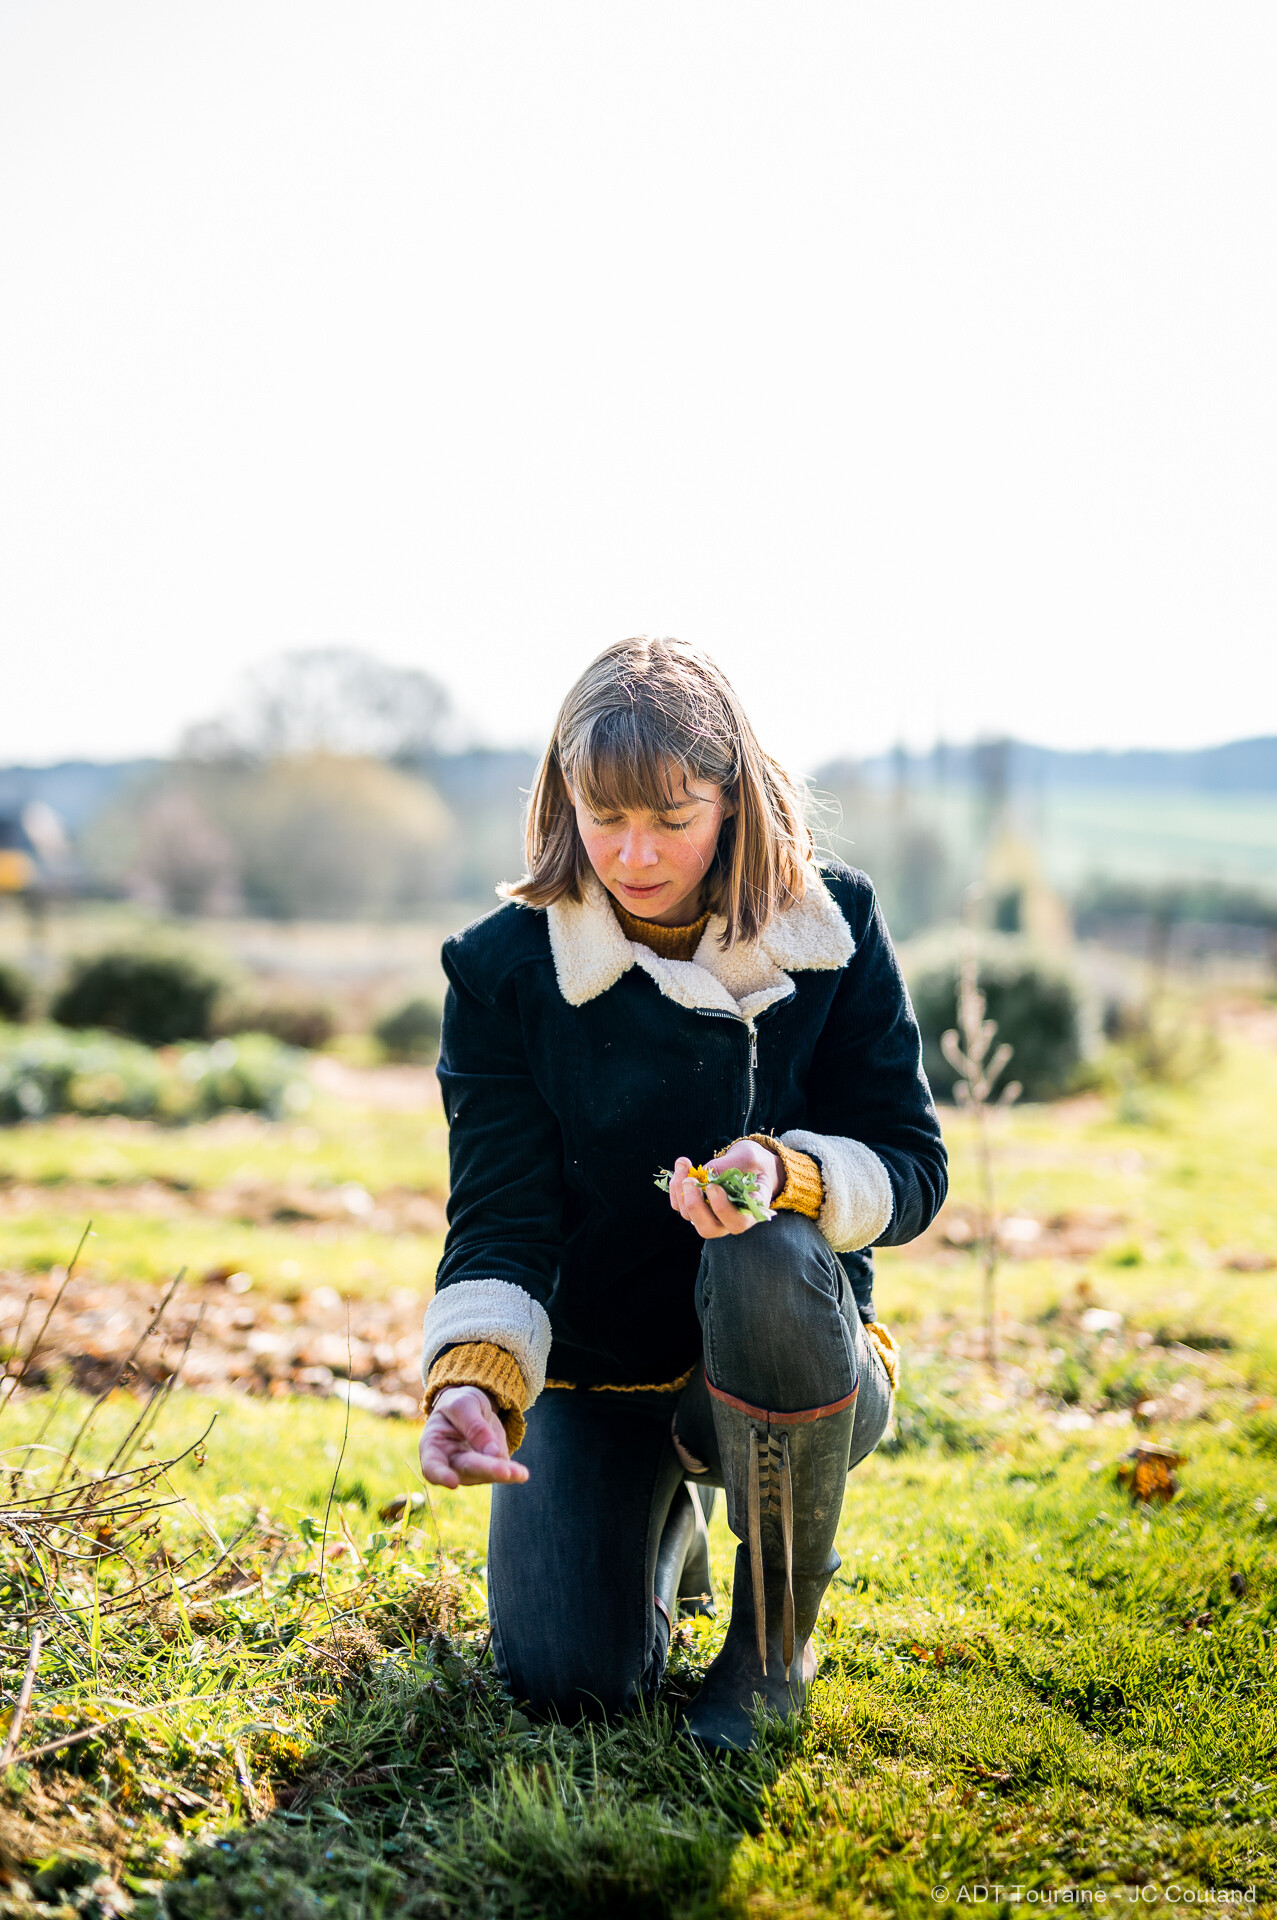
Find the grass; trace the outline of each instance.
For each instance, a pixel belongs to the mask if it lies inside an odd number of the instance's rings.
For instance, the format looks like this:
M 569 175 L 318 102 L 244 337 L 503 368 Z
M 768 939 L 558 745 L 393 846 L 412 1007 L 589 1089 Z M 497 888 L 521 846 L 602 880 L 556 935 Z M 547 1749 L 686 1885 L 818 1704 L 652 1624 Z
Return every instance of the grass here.
M 1011 1114 L 1003 1149 L 1006 1208 L 1041 1218 L 1094 1207 L 1119 1217 L 1089 1258 L 1012 1258 L 1001 1279 L 1009 1374 L 989 1383 L 973 1346 L 979 1273 L 970 1253 L 935 1241 L 882 1258 L 879 1310 L 901 1333 L 907 1368 L 897 1439 L 850 1480 L 810 1720 L 767 1733 L 754 1756 L 708 1761 L 686 1747 L 672 1721 L 722 1634 L 723 1618 L 680 1628 L 663 1697 L 652 1715 L 610 1728 L 534 1726 L 500 1690 L 483 1611 L 484 1494 L 443 1494 L 394 1523 L 378 1511 L 416 1485 L 413 1430 L 326 1402 L 176 1399 L 166 1414 L 166 1449 L 217 1417 L 204 1465 L 179 1468 L 164 1543 L 174 1555 L 209 1529 L 235 1546 L 234 1586 L 93 1631 L 91 1607 L 46 1650 L 24 1747 L 102 1719 L 116 1701 L 184 1700 L 5 1777 L 0 1790 L 0 1908 L 13 1913 L 170 1915 L 179 1920 L 274 1916 L 922 1915 L 944 1904 L 998 1913 L 1081 1890 L 1111 1906 L 1194 1904 L 1206 1889 L 1255 1893 L 1249 1911 L 1277 1913 L 1277 1355 L 1269 1274 L 1228 1269 L 1229 1254 L 1277 1252 L 1277 1054 L 1235 1047 L 1199 1087 L 1157 1096 L 1138 1125 L 1101 1100 Z M 427 1186 L 438 1138 L 415 1117 L 327 1109 L 313 1117 L 300 1151 L 286 1126 L 243 1137 L 92 1125 L 22 1128 L 0 1137 L 0 1164 L 45 1192 L 63 1256 L 89 1165 L 124 1187 L 163 1171 L 214 1189 L 246 1159 L 286 1183 L 297 1161 L 325 1181 Z M 349 1241 L 313 1242 L 282 1226 L 203 1222 L 229 1236 L 267 1283 L 279 1245 L 344 1276 L 384 1238 L 352 1225 Z M 1187 1456 L 1168 1506 L 1133 1506 L 1115 1475 L 1140 1421 Z M 38 1396 L 4 1411 L 0 1442 L 22 1443 L 46 1410 Z M 93 1258 L 129 1269 L 114 1240 L 124 1214 L 103 1215 Z M 1078 1311 L 1085 1300 L 1124 1314 L 1121 1329 L 1088 1334 Z M 712 1530 L 716 1582 L 725 1589 L 732 1545 L 719 1513 Z M 951 1121 L 957 1202 L 970 1184 L 967 1139 Z M 132 1409 L 123 1399 L 103 1409 L 101 1448 Z M 16 1695 L 22 1661 L 16 1643 L 3 1684 Z M 430 1246 L 405 1235 L 424 1267 Z
M 1225 1332 L 1249 1378 L 1269 1392 L 1277 1385 L 1277 1330 L 1271 1273 L 1237 1271 L 1225 1264 L 1230 1254 L 1277 1256 L 1277 1054 L 1251 1045 L 1232 1045 L 1200 1083 L 1174 1090 L 1159 1089 L 1141 1102 L 1142 1122 L 1121 1119 L 1123 1101 L 1087 1097 L 1050 1107 L 1018 1107 L 1005 1117 L 999 1156 L 999 1201 L 1003 1213 L 1043 1218 L 1103 1208 L 1116 1217 L 1116 1231 L 1107 1247 L 1085 1262 L 1019 1258 L 1002 1264 L 999 1287 L 1005 1312 L 1028 1319 L 1069 1298 L 1083 1280 L 1096 1302 L 1121 1311 L 1135 1322 L 1178 1335 Z M 908 1328 L 939 1312 L 973 1325 L 978 1311 L 978 1263 L 963 1254 L 937 1259 L 908 1247 L 879 1253 L 880 1303 L 884 1318 Z M 956 1201 L 976 1191 L 970 1123 L 958 1112 L 944 1117 Z
M 86 1217 L 97 1223 L 82 1267 L 92 1278 L 158 1280 L 185 1265 L 195 1276 L 216 1267 L 249 1271 L 260 1290 L 291 1296 L 321 1283 L 348 1294 L 380 1295 L 407 1286 L 426 1291 L 442 1244 L 440 1235 L 372 1231 L 354 1214 L 348 1224 L 307 1231 L 257 1204 L 261 1188 L 277 1189 L 282 1204 L 289 1188 L 361 1187 L 374 1194 L 404 1187 L 441 1201 L 447 1189 L 447 1137 L 438 1104 L 418 1114 L 351 1108 L 320 1096 L 301 1125 L 236 1114 L 184 1128 L 124 1120 L 88 1120 L 69 1116 L 0 1130 L 0 1263 L 39 1272 L 64 1260 Z

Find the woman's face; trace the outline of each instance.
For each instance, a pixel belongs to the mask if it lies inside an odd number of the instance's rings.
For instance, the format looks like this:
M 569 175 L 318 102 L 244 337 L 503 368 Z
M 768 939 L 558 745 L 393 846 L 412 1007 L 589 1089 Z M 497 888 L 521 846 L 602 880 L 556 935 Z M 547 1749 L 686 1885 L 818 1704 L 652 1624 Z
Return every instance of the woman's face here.
M 687 925 L 699 917 L 701 886 L 713 858 L 722 822 L 735 810 L 721 787 L 688 777 L 680 768 L 670 770 L 674 806 L 660 812 L 630 811 L 610 816 L 596 816 L 570 787 L 578 828 L 591 865 L 603 885 L 630 913 L 664 926 Z

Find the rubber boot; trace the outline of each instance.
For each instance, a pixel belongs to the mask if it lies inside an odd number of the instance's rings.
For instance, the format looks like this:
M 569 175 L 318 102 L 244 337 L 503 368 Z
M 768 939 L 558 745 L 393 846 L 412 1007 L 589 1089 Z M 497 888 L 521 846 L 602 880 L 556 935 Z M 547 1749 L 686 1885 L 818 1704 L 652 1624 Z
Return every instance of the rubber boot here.
M 681 1483 L 675 1493 L 658 1546 L 654 1580 L 655 1605 L 671 1629 L 677 1613 L 712 1613 L 714 1609 L 710 1575 L 705 1504 L 701 1489 Z M 707 1490 L 712 1506 L 713 1491 Z
M 687 1715 L 687 1731 L 705 1747 L 745 1749 L 754 1744 L 757 1705 L 788 1720 L 803 1713 L 816 1658 L 809 1644 L 824 1593 L 841 1560 L 833 1548 L 847 1475 L 855 1413 L 854 1396 L 818 1418 L 769 1414 L 715 1397 L 715 1422 L 732 1531 L 742 1543 L 737 1552 L 731 1619 L 727 1637 Z
M 715 1488 L 692 1485 L 686 1488 L 691 1495 L 694 1512 L 695 1538 L 687 1554 L 678 1588 L 679 1611 L 685 1616 L 712 1615 L 716 1612 L 710 1562 L 708 1526 L 715 1500 Z

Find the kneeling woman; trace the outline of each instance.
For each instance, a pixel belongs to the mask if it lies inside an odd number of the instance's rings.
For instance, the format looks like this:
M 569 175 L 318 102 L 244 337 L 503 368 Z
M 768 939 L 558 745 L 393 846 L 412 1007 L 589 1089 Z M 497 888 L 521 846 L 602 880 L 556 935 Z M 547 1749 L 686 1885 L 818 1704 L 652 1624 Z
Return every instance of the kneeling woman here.
M 488 1572 L 494 1653 L 515 1696 L 562 1716 L 623 1710 L 650 1696 L 663 1673 L 672 1616 L 708 1584 L 703 1514 L 721 1486 L 738 1548 L 729 1633 L 687 1718 L 706 1745 L 748 1746 L 756 1700 L 786 1717 L 802 1711 L 815 1663 L 809 1637 L 839 1557 L 833 1548 L 847 1472 L 881 1439 L 890 1414 L 896 1352 L 874 1316 L 871 1245 L 905 1243 L 927 1227 L 945 1197 L 947 1164 L 905 988 L 868 880 L 833 860 L 817 864 L 795 785 L 761 749 L 732 689 L 708 658 L 677 642 L 636 640 L 607 649 L 569 692 L 535 783 L 528 818 L 528 873 L 499 908 L 446 943 L 447 995 L 439 1076 L 451 1132 L 450 1228 L 424 1330 L 428 1418 L 420 1449 L 425 1478 L 442 1486 L 494 1482 Z M 692 1173 L 700 1163 L 751 1175 L 761 1221 Z

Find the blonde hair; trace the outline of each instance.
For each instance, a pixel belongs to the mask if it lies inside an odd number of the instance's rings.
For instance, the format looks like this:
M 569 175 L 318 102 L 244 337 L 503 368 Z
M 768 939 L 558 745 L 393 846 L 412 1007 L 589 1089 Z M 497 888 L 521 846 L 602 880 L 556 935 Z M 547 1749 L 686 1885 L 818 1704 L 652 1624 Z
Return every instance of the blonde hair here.
M 664 811 L 675 802 L 670 770 L 719 786 L 735 810 L 723 820 L 705 885 L 704 905 L 727 919 L 722 947 L 755 940 L 776 915 L 802 898 L 813 850 L 801 786 L 762 749 L 729 681 L 707 654 L 676 640 L 638 637 L 610 645 L 584 671 L 564 700 L 529 795 L 525 821 L 526 875 L 500 891 L 530 906 L 545 907 L 564 897 L 579 901 L 590 862 L 578 832 L 570 786 L 593 812 Z

